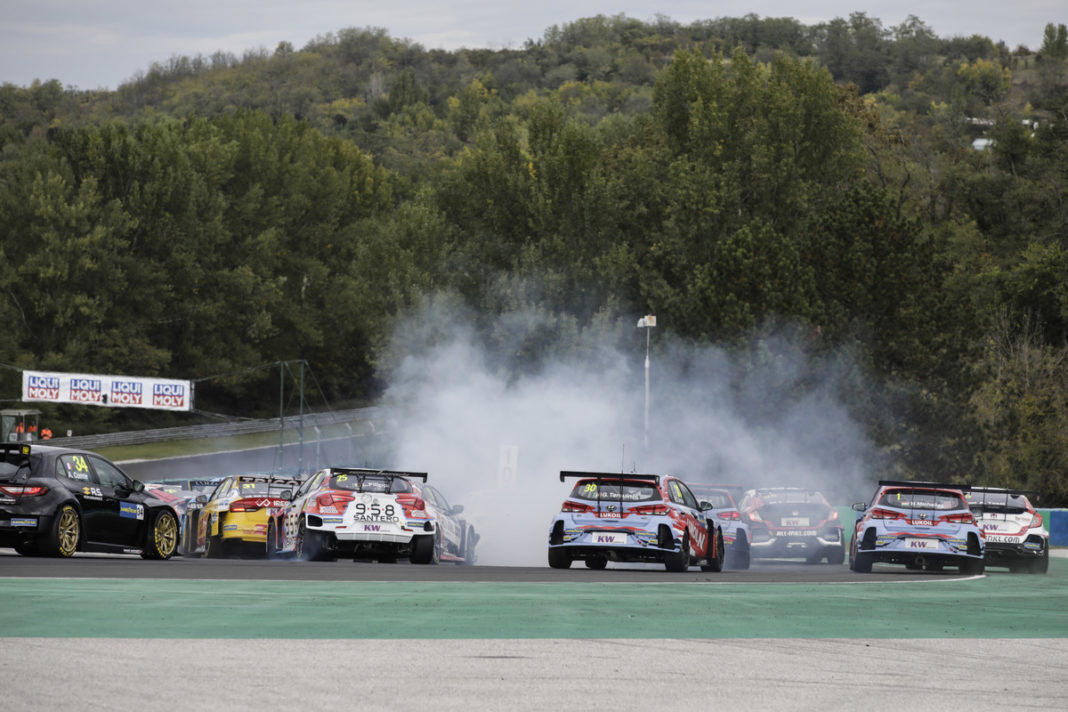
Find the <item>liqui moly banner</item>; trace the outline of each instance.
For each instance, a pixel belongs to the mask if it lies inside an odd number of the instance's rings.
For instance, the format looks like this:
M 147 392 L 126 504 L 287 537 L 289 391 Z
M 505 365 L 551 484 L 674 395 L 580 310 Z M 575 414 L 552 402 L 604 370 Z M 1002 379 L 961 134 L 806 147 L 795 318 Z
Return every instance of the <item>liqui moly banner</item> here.
M 185 411 L 192 410 L 193 391 L 191 381 L 107 375 L 95 375 L 23 371 L 23 401 L 70 403 L 116 407 L 130 407 Z

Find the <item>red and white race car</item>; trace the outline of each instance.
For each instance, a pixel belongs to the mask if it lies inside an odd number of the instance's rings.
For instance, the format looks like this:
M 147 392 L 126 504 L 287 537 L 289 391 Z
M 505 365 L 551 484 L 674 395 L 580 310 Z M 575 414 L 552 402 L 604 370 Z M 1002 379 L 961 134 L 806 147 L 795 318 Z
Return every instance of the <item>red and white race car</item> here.
M 460 506 L 450 506 L 439 491 L 425 484 L 427 473 L 362 468 L 332 467 L 317 471 L 297 489 L 291 502 L 271 516 L 267 530 L 268 556 L 289 555 L 306 560 L 334 560 L 340 556 L 394 562 L 399 558 L 408 558 L 412 563 L 425 564 L 447 561 L 471 564 L 475 559 L 474 551 L 478 538 L 470 524 L 456 516 L 464 509 Z

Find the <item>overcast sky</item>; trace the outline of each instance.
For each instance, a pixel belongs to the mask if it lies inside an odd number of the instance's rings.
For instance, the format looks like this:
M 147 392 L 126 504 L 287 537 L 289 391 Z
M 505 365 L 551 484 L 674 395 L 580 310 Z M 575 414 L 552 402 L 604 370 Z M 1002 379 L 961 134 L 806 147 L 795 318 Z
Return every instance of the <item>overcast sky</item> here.
M 862 11 L 891 28 L 913 13 L 942 37 L 979 34 L 1014 47 L 1021 44 L 1038 50 L 1046 22 L 1068 23 L 1068 3 L 1064 0 L 812 0 L 714 0 L 701 2 L 686 0 L 543 0 L 536 2 L 473 0 L 145 0 L 0 0 L 0 82 L 27 86 L 35 80 L 57 79 L 66 86 L 113 89 L 156 62 L 165 62 L 174 55 L 209 55 L 222 49 L 239 57 L 247 50 L 262 48 L 272 51 L 284 39 L 300 50 L 312 38 L 348 28 L 383 27 L 391 37 L 412 39 L 427 48 L 520 48 L 527 39 L 540 40 L 548 27 L 598 15 L 622 15 L 648 22 L 658 13 L 680 23 L 720 17 L 740 17 L 752 12 L 762 17 L 792 17 L 808 25 Z

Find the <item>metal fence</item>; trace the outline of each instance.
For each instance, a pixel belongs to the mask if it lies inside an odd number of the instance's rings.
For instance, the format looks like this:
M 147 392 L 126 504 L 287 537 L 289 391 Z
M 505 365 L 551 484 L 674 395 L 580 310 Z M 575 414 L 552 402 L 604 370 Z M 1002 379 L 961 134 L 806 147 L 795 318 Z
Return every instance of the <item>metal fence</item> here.
M 51 445 L 92 449 L 114 446 L 124 446 L 166 441 L 206 438 L 222 438 L 248 434 L 280 431 L 280 418 L 259 420 L 244 420 L 134 431 L 67 437 L 55 437 L 47 442 Z M 296 431 L 302 426 L 307 429 L 326 425 L 361 424 L 373 432 L 382 430 L 383 411 L 375 406 L 349 410 L 307 413 L 302 416 L 289 416 L 283 419 L 286 431 Z

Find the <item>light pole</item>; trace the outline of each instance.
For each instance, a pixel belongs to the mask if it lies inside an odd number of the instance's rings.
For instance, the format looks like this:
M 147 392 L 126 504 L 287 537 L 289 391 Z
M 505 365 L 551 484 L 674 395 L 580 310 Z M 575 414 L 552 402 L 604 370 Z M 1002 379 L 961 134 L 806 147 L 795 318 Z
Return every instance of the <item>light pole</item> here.
M 646 353 L 644 365 L 645 384 L 644 399 L 644 445 L 646 450 L 648 450 L 649 444 L 649 419 L 650 397 L 650 359 L 649 354 L 651 329 L 656 327 L 656 317 L 653 315 L 646 315 L 638 320 L 637 327 L 646 329 Z

